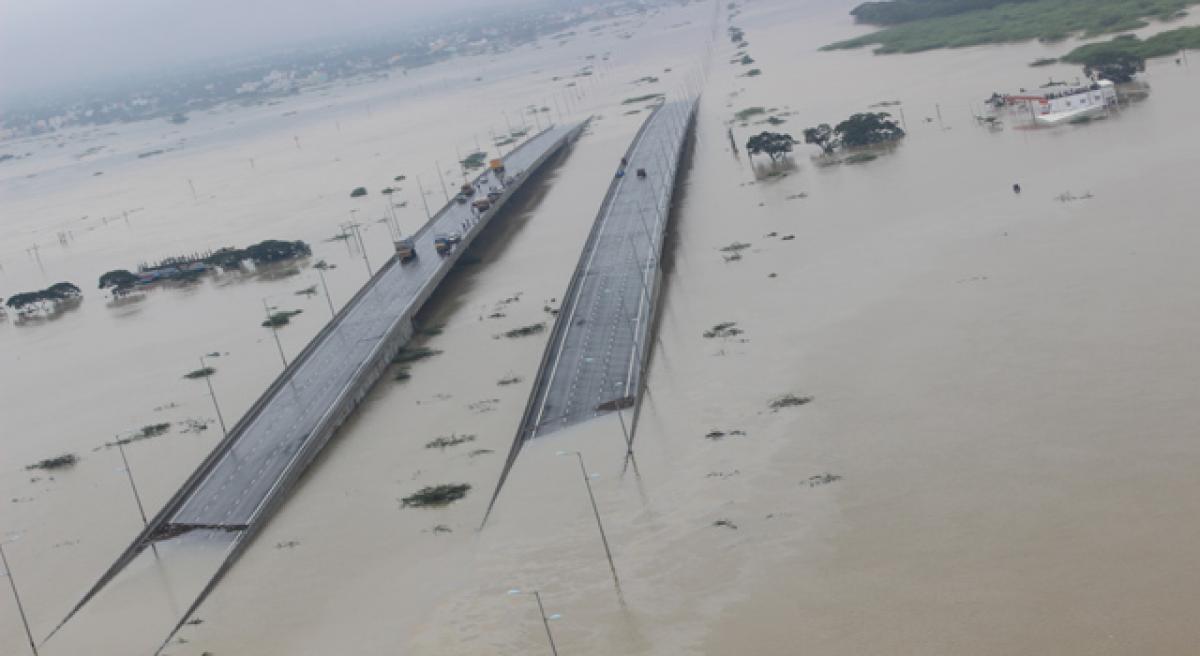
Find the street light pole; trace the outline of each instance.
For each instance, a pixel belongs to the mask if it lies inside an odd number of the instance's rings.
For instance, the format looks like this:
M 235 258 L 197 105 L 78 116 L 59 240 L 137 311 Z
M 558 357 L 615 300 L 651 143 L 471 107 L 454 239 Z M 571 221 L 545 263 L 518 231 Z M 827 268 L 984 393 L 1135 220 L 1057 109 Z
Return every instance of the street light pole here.
M 520 589 L 511 589 L 506 593 L 511 596 L 518 595 L 529 594 L 535 597 L 543 624 L 552 653 L 552 656 L 558 656 L 556 644 L 549 624 L 550 620 L 554 620 L 559 619 L 560 615 L 556 614 L 547 616 L 540 594 L 540 591 L 534 590 L 526 592 Z
M 558 654 L 549 623 L 549 619 L 546 614 L 540 594 L 540 592 L 535 590 L 533 593 L 537 602 L 539 610 L 547 636 L 549 644 L 551 648 L 553 656 L 558 656 Z
M 128 460 L 123 447 L 123 443 L 118 439 L 116 442 L 121 458 L 123 462 L 124 470 L 127 475 L 139 513 L 143 522 L 144 526 L 148 526 L 148 520 L 144 511 L 144 507 L 140 498 L 129 464 Z
M 277 348 L 285 370 L 288 364 L 277 332 L 277 327 L 272 319 L 270 308 L 267 303 L 266 298 L 262 299 L 267 319 L 267 322 L 272 331 Z
M 118 437 L 116 444 L 123 462 L 124 470 L 127 475 L 136 504 L 138 510 L 143 523 L 144 527 L 148 527 L 148 521 L 131 469 L 120 438 Z M 152 540 L 151 546 L 156 558 L 158 557 L 156 545 Z
M 356 240 L 359 245 L 368 273 L 368 279 L 372 276 L 373 272 L 370 264 L 364 242 L 361 236 L 360 226 L 357 222 L 352 222 L 349 227 L 354 233 Z
M 211 381 L 211 374 L 204 376 L 205 381 L 218 418 L 219 424 L 222 429 L 223 436 L 227 436 L 227 430 Z M 200 359 L 202 370 L 207 368 L 205 356 L 201 354 Z
M 590 477 L 587 471 L 582 454 L 578 451 L 570 452 L 558 452 L 558 455 L 575 455 L 578 460 L 581 472 L 588 494 L 608 562 L 618 593 L 620 592 L 620 584 L 619 579 L 606 535 L 598 509 L 590 481 Z
M 31 651 L 34 656 L 38 656 L 38 651 L 27 618 L 15 581 L 12 570 L 8 563 L 6 555 L 3 549 L 3 542 L 0 542 L 0 561 L 3 565 L 5 574 L 9 581 L 10 585 L 28 641 L 29 646 Z
M 324 275 L 324 267 L 318 267 L 317 269 L 328 305 L 331 313 L 331 317 L 335 316 L 336 314 L 329 292 Z
M 419 174 L 416 178 L 418 185 L 419 190 L 423 203 L 424 209 L 428 219 L 432 218 L 425 193 L 421 181 Z
M 437 167 L 437 171 L 441 186 L 442 186 L 445 198 L 447 203 L 451 201 L 448 193 L 448 189 L 445 183 L 444 177 L 441 170 L 439 161 L 435 160 L 435 166 Z

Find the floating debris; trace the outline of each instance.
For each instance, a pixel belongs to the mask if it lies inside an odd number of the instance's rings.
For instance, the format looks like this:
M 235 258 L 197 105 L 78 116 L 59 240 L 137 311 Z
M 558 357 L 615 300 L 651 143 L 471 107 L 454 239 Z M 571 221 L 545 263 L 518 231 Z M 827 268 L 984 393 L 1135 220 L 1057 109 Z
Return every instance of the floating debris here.
M 735 119 L 739 121 L 745 121 L 755 116 L 766 114 L 768 110 L 759 106 L 751 107 L 738 111 L 734 116 Z
M 720 519 L 713 522 L 711 526 L 718 527 L 723 527 L 728 528 L 733 530 L 737 530 L 738 526 L 730 520 L 726 519 Z
M 726 437 L 745 437 L 747 434 L 744 430 L 736 429 L 725 431 L 714 429 L 705 435 L 705 438 L 715 441 L 718 441 Z
M 703 337 L 709 339 L 721 337 L 720 338 L 734 337 L 744 333 L 744 331 L 736 327 L 736 322 L 725 322 L 714 325 L 710 330 L 703 332 Z
M 471 488 L 471 484 L 444 484 L 435 486 L 427 486 L 409 496 L 400 499 L 401 508 L 414 507 L 443 507 L 455 501 L 465 497 L 467 493 Z
M 523 378 L 519 376 L 513 375 L 509 375 L 504 378 L 500 379 L 497 383 L 498 386 L 506 386 L 516 384 L 522 382 Z
M 438 355 L 442 354 L 443 351 L 422 346 L 411 348 L 406 347 L 401 349 L 393 359 L 392 362 L 398 364 L 405 364 L 414 362 Z
M 277 327 L 289 324 L 291 318 L 302 313 L 304 310 L 288 310 L 278 311 L 270 314 L 268 318 L 260 324 L 264 327 Z
M 317 294 L 317 285 L 313 285 L 306 288 L 294 292 L 295 295 L 312 296 Z
M 135 434 L 143 438 L 155 437 L 164 434 L 171 429 L 171 425 L 169 422 L 161 422 L 163 423 L 152 424 L 144 426 Z
M 469 404 L 467 408 L 473 412 L 480 413 L 494 411 L 496 406 L 500 401 L 499 399 L 493 398 L 491 399 L 487 399 Z
M 38 462 L 25 467 L 26 470 L 40 470 L 51 471 L 70 468 L 74 467 L 78 463 L 79 459 L 75 454 L 66 454 L 55 457 L 44 459 Z
M 809 488 L 820 486 L 827 485 L 842 479 L 843 477 L 839 475 L 827 473 L 811 476 L 801 484 L 807 484 Z
M 507 338 L 516 338 L 534 335 L 543 332 L 546 328 L 545 322 L 538 323 L 529 325 L 510 330 L 498 336 L 493 337 L 498 340 L 500 336 Z
M 199 379 L 208 377 L 216 373 L 216 369 L 212 367 L 205 367 L 193 370 L 187 373 L 183 376 L 186 379 Z
M 775 411 L 785 408 L 802 406 L 814 401 L 813 397 L 809 396 L 799 396 L 792 394 L 786 394 L 773 400 L 769 404 L 769 408 Z
M 406 381 L 412 378 L 410 370 L 408 367 L 401 367 L 396 373 L 394 377 L 394 381 L 402 382 Z
M 351 198 L 366 196 L 368 192 L 365 187 L 355 187 L 350 194 Z
M 477 449 L 470 452 L 468 456 L 472 458 L 483 455 L 494 453 L 494 450 L 490 449 Z
M 1054 198 L 1060 202 L 1065 203 L 1080 200 L 1085 200 L 1094 198 L 1094 195 L 1090 191 L 1081 196 L 1076 196 L 1068 191 L 1057 196 Z
M 210 420 L 194 418 L 188 418 L 183 421 L 184 426 L 180 432 L 186 434 L 198 433 L 207 430 L 211 422 Z
M 443 450 L 448 447 L 475 441 L 477 436 L 473 434 L 469 434 L 459 435 L 455 433 L 450 436 L 441 436 L 425 444 L 425 448 L 429 449 L 436 448 Z
M 736 241 L 719 249 L 720 252 L 737 253 L 751 247 L 751 244 L 747 243 L 737 242 Z

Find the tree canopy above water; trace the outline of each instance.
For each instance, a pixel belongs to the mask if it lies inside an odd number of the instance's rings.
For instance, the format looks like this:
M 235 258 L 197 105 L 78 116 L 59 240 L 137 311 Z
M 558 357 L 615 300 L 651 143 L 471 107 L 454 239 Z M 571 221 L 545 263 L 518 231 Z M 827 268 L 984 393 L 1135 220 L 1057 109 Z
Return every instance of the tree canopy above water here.
M 887 112 L 868 112 L 855 114 L 838 124 L 834 129 L 842 145 L 848 147 L 857 147 L 873 145 L 897 141 L 905 136 L 905 131 L 893 120 Z
M 792 152 L 794 144 L 798 143 L 790 134 L 782 133 L 763 132 L 752 137 L 747 142 L 746 147 L 749 155 L 767 154 L 774 162 Z
M 853 115 L 832 127 L 828 124 L 822 124 L 804 130 L 805 143 L 819 146 L 825 154 L 830 155 L 838 148 L 847 147 L 854 148 L 894 142 L 904 137 L 907 133 L 885 112 L 866 112 Z
M 311 255 L 311 247 L 302 241 L 265 240 L 244 249 L 230 248 L 223 248 L 213 253 L 203 261 L 207 264 L 227 269 L 239 268 L 243 261 L 249 260 L 258 265 L 269 264 L 307 256 Z
M 53 307 L 64 301 L 80 298 L 81 290 L 75 285 L 69 282 L 60 282 L 42 290 L 18 293 L 9 297 L 4 305 L 18 311 L 22 311 L 45 308 L 47 306 Z
M 98 288 L 102 289 L 111 288 L 117 293 L 127 291 L 138 283 L 139 279 L 137 275 L 127 270 L 112 270 L 100 275 Z

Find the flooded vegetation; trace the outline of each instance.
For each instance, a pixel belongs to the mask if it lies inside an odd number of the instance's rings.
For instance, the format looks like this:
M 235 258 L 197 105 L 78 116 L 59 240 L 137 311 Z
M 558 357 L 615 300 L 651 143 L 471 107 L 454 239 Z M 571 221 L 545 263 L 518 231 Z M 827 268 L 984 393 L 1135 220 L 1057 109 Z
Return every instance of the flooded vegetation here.
M 561 654 L 792 654 L 798 644 L 820 654 L 947 653 L 1188 653 L 1195 643 L 1193 553 L 1194 403 L 1194 254 L 1200 242 L 1188 196 L 1197 88 L 1188 61 L 1198 20 L 1190 2 L 899 2 L 875 15 L 848 14 L 855 4 L 741 0 L 730 3 L 632 3 L 536 25 L 489 4 L 458 13 L 453 35 L 362 59 L 348 52 L 256 70 L 246 90 L 185 82 L 198 101 L 182 123 L 170 120 L 186 100 L 164 95 L 117 121 L 123 101 L 105 104 L 108 123 L 61 123 L 24 111 L 21 133 L 0 135 L 0 292 L 6 297 L 77 282 L 78 297 L 44 298 L 0 322 L 0 412 L 5 418 L 0 514 L 8 556 L 42 655 L 152 653 L 219 565 L 238 529 L 170 529 L 50 641 L 40 642 L 142 527 L 130 479 L 150 519 L 318 332 L 395 253 L 395 235 L 413 236 L 469 176 L 550 124 L 595 116 L 581 140 L 477 239 L 415 323 L 410 341 L 270 521 L 163 653 L 289 655 L 293 653 L 548 653 L 545 630 L 530 592 L 537 589 Z M 526 441 L 483 529 L 492 491 L 513 447 L 556 321 L 579 321 L 561 301 L 616 167 L 654 105 L 702 90 L 696 129 L 669 212 L 643 207 L 647 228 L 669 221 L 661 291 L 644 396 L 624 391 L 625 371 L 577 381 L 607 391 L 591 420 Z M 1130 70 L 1120 104 L 1057 126 L 1036 125 L 1027 100 L 993 108 L 988 94 L 1056 94 L 1086 69 L 1102 77 Z M 12 605 L 0 603 L 0 653 L 24 653 L 27 642 Z M 262 328 L 266 313 L 293 313 L 285 329 Z M 622 323 L 592 340 L 627 340 Z
M 44 459 L 32 464 L 26 466 L 25 470 L 35 470 L 54 471 L 73 468 L 79 461 L 79 457 L 71 453 Z
M 922 0 L 900 0 L 893 2 L 866 2 L 850 12 L 861 23 L 890 26 L 880 31 L 824 46 L 827 51 L 875 45 L 877 53 L 913 53 L 939 48 L 960 48 L 974 45 L 1015 42 L 1036 39 L 1048 43 L 1060 42 L 1073 35 L 1088 37 L 1137 29 L 1148 25 L 1146 19 L 1169 20 L 1183 15 L 1183 10 L 1194 3 L 1190 0 L 1032 0 L 1015 2 L 1010 0 L 952 0 L 933 2 Z
M 416 508 L 443 507 L 463 498 L 472 487 L 468 484 L 442 484 L 434 486 L 428 486 L 416 492 L 401 499 L 401 507 L 406 508 Z

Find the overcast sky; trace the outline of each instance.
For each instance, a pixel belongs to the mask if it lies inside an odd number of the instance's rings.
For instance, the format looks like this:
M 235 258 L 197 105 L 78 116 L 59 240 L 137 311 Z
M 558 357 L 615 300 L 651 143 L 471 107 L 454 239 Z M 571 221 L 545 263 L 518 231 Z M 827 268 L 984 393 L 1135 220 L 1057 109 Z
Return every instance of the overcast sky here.
M 471 7 L 529 4 L 530 0 L 231 0 L 0 0 L 0 94 L 23 94 L 30 91 L 59 88 L 85 80 L 155 70 L 185 62 L 362 31 L 378 32 L 382 27 L 410 25 L 428 16 Z

